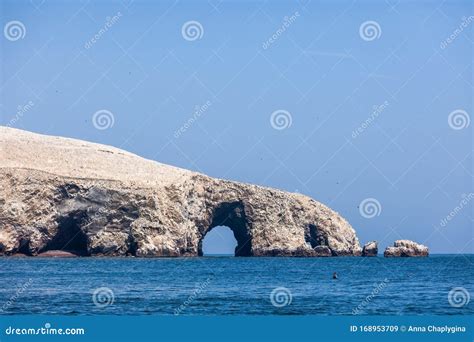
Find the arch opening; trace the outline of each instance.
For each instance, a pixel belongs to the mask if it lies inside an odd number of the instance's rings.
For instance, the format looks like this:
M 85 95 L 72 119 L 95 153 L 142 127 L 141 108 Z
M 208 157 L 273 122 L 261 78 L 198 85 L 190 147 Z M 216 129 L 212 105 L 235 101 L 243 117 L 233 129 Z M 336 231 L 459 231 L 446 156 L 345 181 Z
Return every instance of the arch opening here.
M 70 213 L 68 216 L 62 217 L 58 220 L 58 226 L 56 234 L 40 252 L 43 252 L 55 250 L 66 251 L 77 255 L 84 256 L 89 255 L 88 246 L 88 237 L 81 229 L 81 227 L 88 217 L 85 212 Z
M 203 239 L 202 246 L 202 256 L 235 256 L 235 252 L 237 245 L 237 241 L 232 231 L 229 227 L 225 226 L 217 226 L 210 229 Z
M 19 243 L 19 247 L 18 248 L 17 253 L 26 255 L 31 256 L 32 254 L 30 250 L 30 241 L 29 239 L 21 238 Z
M 209 227 L 202 233 L 198 248 L 198 255 L 200 256 L 204 255 L 203 250 L 203 240 L 209 232 L 215 228 L 223 226 L 228 227 L 232 232 L 237 245 L 235 246 L 234 253 L 235 256 L 251 256 L 251 238 L 249 226 L 243 203 L 239 201 L 240 202 L 228 202 L 222 203 L 214 209 Z

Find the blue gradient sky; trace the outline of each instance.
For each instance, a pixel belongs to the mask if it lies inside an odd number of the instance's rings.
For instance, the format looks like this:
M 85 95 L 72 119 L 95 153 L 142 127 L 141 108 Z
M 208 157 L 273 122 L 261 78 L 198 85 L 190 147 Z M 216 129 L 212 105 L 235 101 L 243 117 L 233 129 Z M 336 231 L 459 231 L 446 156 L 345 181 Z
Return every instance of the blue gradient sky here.
M 0 14 L 2 27 L 12 20 L 22 21 L 26 29 L 25 38 L 11 41 L 1 36 L 1 124 L 42 133 L 72 137 L 117 146 L 151 159 L 219 177 L 304 193 L 328 205 L 343 215 L 355 228 L 362 243 L 378 239 L 381 249 L 402 237 L 427 244 L 434 253 L 473 252 L 473 201 L 469 201 L 444 227 L 441 222 L 473 190 L 472 125 L 456 131 L 448 123 L 448 114 L 460 108 L 471 118 L 473 111 L 473 18 L 459 33 L 454 32 L 474 13 L 471 1 L 425 1 L 321 1 L 281 2 L 160 1 L 79 1 L 33 1 L 1 1 Z M 184 22 L 196 20 L 203 26 L 203 37 L 194 41 L 184 40 L 181 30 Z M 104 130 L 95 129 L 92 120 L 94 113 L 104 108 L 114 114 L 114 125 Z M 281 109 L 291 113 L 291 126 L 281 130 L 274 129 L 270 122 L 271 113 Z M 362 39 L 359 33 L 360 24 L 370 20 L 380 24 L 380 37 L 369 41 Z M 365 198 L 375 198 L 381 205 L 379 216 L 364 218 L 358 207 Z M 106 19 L 121 12 L 121 16 L 89 49 L 84 46 L 105 25 Z M 263 45 L 283 24 L 285 18 L 296 14 L 296 18 L 266 50 Z M 356 138 L 352 134 L 367 118 L 374 117 L 372 108 L 387 103 L 385 107 Z M 194 116 L 195 108 L 207 103 L 209 107 L 176 138 L 175 132 Z M 451 34 L 455 36 L 452 42 L 442 45 Z M 19 114 L 18 107 L 33 103 Z

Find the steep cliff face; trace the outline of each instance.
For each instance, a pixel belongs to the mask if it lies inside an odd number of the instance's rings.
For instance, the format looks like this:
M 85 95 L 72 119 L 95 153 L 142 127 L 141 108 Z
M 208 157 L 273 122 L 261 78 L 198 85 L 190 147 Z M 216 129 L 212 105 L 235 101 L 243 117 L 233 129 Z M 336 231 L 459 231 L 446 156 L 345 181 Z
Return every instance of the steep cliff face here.
M 318 256 L 322 246 L 328 247 L 332 255 L 360 255 L 361 249 L 354 230 L 345 219 L 324 205 L 306 196 L 258 186 L 212 178 L 204 175 L 151 161 L 112 147 L 65 138 L 45 136 L 0 126 L 0 254 L 9 255 L 19 253 L 34 255 L 50 250 L 68 250 L 80 255 L 189 256 L 202 255 L 202 239 L 214 226 L 225 225 L 231 229 L 238 243 L 235 252 L 236 256 Z

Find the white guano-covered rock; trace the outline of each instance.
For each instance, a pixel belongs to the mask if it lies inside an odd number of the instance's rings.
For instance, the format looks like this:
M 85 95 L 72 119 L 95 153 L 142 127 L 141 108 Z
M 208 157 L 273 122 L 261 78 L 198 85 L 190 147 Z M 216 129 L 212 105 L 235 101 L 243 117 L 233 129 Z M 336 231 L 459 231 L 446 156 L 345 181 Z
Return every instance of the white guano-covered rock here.
M 318 256 L 314 248 L 322 246 L 334 256 L 345 255 L 360 255 L 361 249 L 355 231 L 346 220 L 333 210 L 307 196 L 254 185 L 212 178 L 205 175 L 152 161 L 113 147 L 73 139 L 41 135 L 0 126 L 0 254 L 9 255 L 17 253 L 35 255 L 49 251 L 68 251 L 78 255 L 108 255 L 112 256 L 131 255 L 143 257 L 170 256 L 197 256 L 202 254 L 202 241 L 207 232 L 215 226 L 226 225 L 233 231 L 237 242 L 235 254 L 239 256 Z

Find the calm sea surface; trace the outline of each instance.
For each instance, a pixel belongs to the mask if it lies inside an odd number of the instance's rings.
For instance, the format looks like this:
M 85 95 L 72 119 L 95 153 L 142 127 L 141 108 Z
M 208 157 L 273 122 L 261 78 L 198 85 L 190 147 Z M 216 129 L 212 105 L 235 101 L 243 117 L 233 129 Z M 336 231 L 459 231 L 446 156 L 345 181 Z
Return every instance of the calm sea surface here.
M 296 315 L 315 314 L 331 315 L 348 314 L 413 315 L 428 314 L 474 314 L 474 298 L 468 303 L 470 295 L 474 295 L 474 255 L 435 255 L 428 258 L 357 258 L 353 257 L 325 258 L 244 258 L 224 257 L 140 259 L 136 258 L 79 258 L 71 259 L 13 258 L 0 258 L 0 314 L 52 314 L 85 315 L 91 314 L 144 315 L 156 314 L 209 315 L 258 314 Z M 448 294 L 454 288 L 461 288 L 452 293 L 451 300 L 456 306 L 449 305 Z M 338 280 L 332 280 L 333 271 L 338 273 Z

